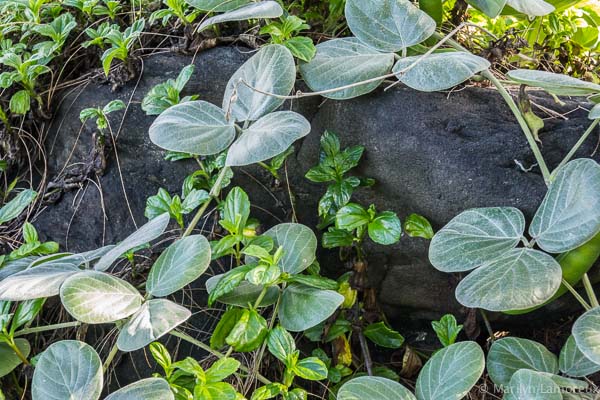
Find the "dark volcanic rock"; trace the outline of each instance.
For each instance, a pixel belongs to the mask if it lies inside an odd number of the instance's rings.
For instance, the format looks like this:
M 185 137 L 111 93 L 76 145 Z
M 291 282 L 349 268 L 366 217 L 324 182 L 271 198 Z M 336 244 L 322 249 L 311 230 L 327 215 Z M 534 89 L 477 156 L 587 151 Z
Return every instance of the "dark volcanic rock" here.
M 344 146 L 359 144 L 366 147 L 365 158 L 357 173 L 375 178 L 378 185 L 357 191 L 358 201 L 397 212 L 403 219 L 413 211 L 429 218 L 437 230 L 466 208 L 489 206 L 516 206 L 531 217 L 546 191 L 537 167 L 526 173 L 516 162 L 528 168 L 536 162 L 513 116 L 498 94 L 490 89 L 470 88 L 450 93 L 419 93 L 407 88 L 397 88 L 386 92 L 381 91 L 349 101 L 327 101 L 320 105 L 322 99 L 314 98 L 294 103 L 294 108 L 312 121 L 312 133 L 297 145 L 297 158 L 288 164 L 288 173 L 296 199 L 296 211 L 301 222 L 314 227 L 318 200 L 326 188 L 306 181 L 304 174 L 317 160 L 320 134 L 325 130 L 337 132 Z M 154 118 L 144 115 L 139 103 L 153 85 L 174 77 L 191 58 L 172 54 L 146 58 L 140 82 L 130 82 L 114 94 L 108 85 L 91 83 L 68 94 L 64 99 L 47 140 L 50 180 L 60 177 L 65 165 L 67 171 L 86 161 L 92 146 L 93 125 L 88 122 L 82 131 L 78 116 L 82 108 L 103 105 L 116 97 L 131 103 L 125 114 L 121 112 L 110 117 L 120 164 L 111 152 L 105 175 L 83 183 L 81 190 L 66 192 L 56 204 L 50 205 L 37 218 L 36 225 L 45 238 L 58 241 L 71 251 L 85 250 L 121 240 L 135 229 L 133 218 L 141 226 L 146 199 L 162 186 L 172 192 L 179 192 L 184 177 L 195 169 L 192 162 L 165 162 L 163 152 L 149 141 L 147 131 Z M 436 318 L 445 312 L 463 313 L 452 294 L 458 277 L 436 271 L 427 262 L 428 241 L 404 237 L 398 245 L 390 247 L 371 247 L 370 252 L 371 281 L 380 289 L 380 300 L 391 320 L 400 321 L 407 317 Z M 196 71 L 186 91 L 220 105 L 226 82 L 248 56 L 247 51 L 231 47 L 213 49 L 199 54 L 195 61 Z M 273 188 L 272 179 L 256 168 L 236 169 L 236 183 L 248 192 L 254 205 L 253 214 L 269 226 L 281 220 L 289 220 L 290 207 L 286 187 Z M 556 165 L 589 125 L 585 111 L 578 110 L 567 115 L 569 119 L 549 118 L 541 134 L 543 151 L 551 167 Z M 576 110 L 581 104 L 568 100 L 562 107 L 543 94 L 533 93 L 533 99 L 537 104 L 562 112 Z M 344 268 L 332 253 L 323 252 L 322 265 L 329 274 L 339 274 Z M 579 152 L 580 156 L 592 156 L 598 138 L 592 136 Z

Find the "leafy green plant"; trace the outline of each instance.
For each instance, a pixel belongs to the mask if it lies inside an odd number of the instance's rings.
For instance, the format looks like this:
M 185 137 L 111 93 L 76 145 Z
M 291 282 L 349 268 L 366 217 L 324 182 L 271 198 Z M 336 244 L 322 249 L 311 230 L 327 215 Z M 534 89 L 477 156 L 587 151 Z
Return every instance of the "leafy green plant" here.
M 455 343 L 458 336 L 464 325 L 458 325 L 455 317 L 451 314 L 447 314 L 442 317 L 439 321 L 433 321 L 432 326 L 441 344 L 445 347 L 447 347 Z
M 199 14 L 200 10 L 191 11 L 188 3 L 182 0 L 163 0 L 163 4 L 168 8 L 158 10 L 153 12 L 149 20 L 150 24 L 159 19 L 161 19 L 162 25 L 165 26 L 171 18 L 175 17 L 185 25 L 189 25 L 195 21 Z
M 68 13 L 65 13 L 56 18 L 50 23 L 37 25 L 32 28 L 37 33 L 50 39 L 49 41 L 39 42 L 32 48 L 47 56 L 54 54 L 58 54 L 65 44 L 70 33 L 77 25 L 72 14 Z
M 116 0 L 95 0 L 65 0 L 63 3 L 68 6 L 74 7 L 84 13 L 87 17 L 104 16 L 108 16 L 111 20 L 115 20 L 117 14 L 122 8 L 121 2 Z
M 80 113 L 80 119 L 83 124 L 89 119 L 95 120 L 98 131 L 103 135 L 105 134 L 107 128 L 109 128 L 108 115 L 113 112 L 124 109 L 126 107 L 124 102 L 120 100 L 115 100 L 108 102 L 104 107 L 90 108 L 83 109 Z
M 9 107 L 11 112 L 15 114 L 26 114 L 30 109 L 30 103 L 32 98 L 36 100 L 41 109 L 42 103 L 41 97 L 36 91 L 38 78 L 42 75 L 50 71 L 46 64 L 50 60 L 40 53 L 20 55 L 10 52 L 6 52 L 0 59 L 0 63 L 11 70 L 0 73 L 0 87 L 7 88 L 16 83 L 23 88 L 12 95 Z
M 102 66 L 105 73 L 108 77 L 111 65 L 114 59 L 120 60 L 126 63 L 128 62 L 129 53 L 135 42 L 141 34 L 145 26 L 145 19 L 137 19 L 132 25 L 128 27 L 122 32 L 117 29 L 112 29 L 106 36 L 104 42 L 111 46 L 101 55 Z
M 192 212 L 207 200 L 209 196 L 205 190 L 201 190 L 193 189 L 187 193 L 183 193 L 183 199 L 177 195 L 172 197 L 165 189 L 160 188 L 157 195 L 149 197 L 146 204 L 145 215 L 148 219 L 152 219 L 164 213 L 168 213 L 171 217 L 175 219 L 182 229 L 184 226 L 183 216 Z
M 102 22 L 104 23 L 99 24 L 97 28 L 90 27 L 85 29 L 85 34 L 91 39 L 82 43 L 82 47 L 86 48 L 90 46 L 97 46 L 102 49 L 106 48 L 105 47 L 105 42 L 107 37 L 111 32 L 119 29 L 118 25 L 114 24 L 111 25 L 109 21 Z
M 310 61 L 316 53 L 316 49 L 311 38 L 303 36 L 296 36 L 301 32 L 310 28 L 306 22 L 300 18 L 292 15 L 289 15 L 284 18 L 283 17 L 277 22 L 272 22 L 261 28 L 260 33 L 269 35 L 271 39 L 271 43 L 281 44 L 287 47 L 296 58 L 306 62 Z
M 58 252 L 60 246 L 55 242 L 40 242 L 38 234 L 34 226 L 27 222 L 22 227 L 24 243 L 18 248 L 10 253 L 7 260 L 12 260 L 32 256 L 36 256 L 52 254 Z M 2 262 L 0 262 L 0 266 L 2 266 Z
M 142 108 L 146 113 L 148 115 L 158 115 L 170 107 L 182 103 L 195 100 L 199 97 L 197 95 L 180 97 L 181 92 L 190 79 L 194 71 L 194 65 L 189 65 L 184 67 L 175 80 L 170 79 L 153 87 L 144 98 L 142 102 Z

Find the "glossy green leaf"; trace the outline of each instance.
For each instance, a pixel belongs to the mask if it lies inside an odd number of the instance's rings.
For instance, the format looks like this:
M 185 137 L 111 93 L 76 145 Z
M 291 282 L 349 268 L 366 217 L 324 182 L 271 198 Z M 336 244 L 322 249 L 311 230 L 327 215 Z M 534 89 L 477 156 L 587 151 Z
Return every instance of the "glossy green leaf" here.
M 275 1 L 261 1 L 259 2 L 253 2 L 236 9 L 204 20 L 197 29 L 197 32 L 204 30 L 213 25 L 225 22 L 238 21 L 243 21 L 251 19 L 264 19 L 277 18 L 283 15 L 283 8 Z
M 364 43 L 379 51 L 386 52 L 396 52 L 422 42 L 431 36 L 435 32 L 436 24 L 430 16 L 416 7 L 408 0 L 346 0 L 345 13 L 348 26 L 354 35 Z
M 25 90 L 20 90 L 15 93 L 12 96 L 9 103 L 9 109 L 11 113 L 19 115 L 23 115 L 27 113 L 31 108 L 31 98 L 29 92 Z
M 511 379 L 503 400 L 562 400 L 562 397 L 559 386 L 555 383 L 547 376 L 539 372 L 527 369 L 521 369 L 514 373 Z
M 226 357 L 218 360 L 213 363 L 210 368 L 205 371 L 205 378 L 207 383 L 214 383 L 219 382 L 225 379 L 236 372 L 240 366 L 240 362 L 232 358 Z
M 344 301 L 344 297 L 336 292 L 328 290 L 322 290 L 296 284 L 292 284 L 285 289 L 283 293 L 278 314 L 282 327 L 289 331 L 298 332 L 306 330 L 324 321 L 331 316 Z
M 177 291 L 199 278 L 207 269 L 210 263 L 211 257 L 211 252 L 208 240 L 203 235 L 193 235 L 178 240 L 169 246 L 160 256 L 156 261 L 149 273 L 146 285 L 147 292 L 156 297 L 164 297 Z
M 600 85 L 580 80 L 567 75 L 559 74 L 544 71 L 519 69 L 517 70 L 509 71 L 507 75 L 510 79 L 518 83 L 525 84 L 534 87 L 539 87 L 552 94 L 566 96 L 586 96 L 592 94 L 600 93 Z
M 400 348 L 404 342 L 404 338 L 402 335 L 388 327 L 384 322 L 379 322 L 371 324 L 364 328 L 363 334 L 373 342 L 378 345 L 382 347 L 391 348 Z
M 427 92 L 442 91 L 453 87 L 464 82 L 476 74 L 489 68 L 492 65 L 485 59 L 466 52 L 445 52 L 423 56 L 417 56 L 402 58 L 395 64 L 393 70 L 399 80 L 408 86 L 416 90 Z
M 67 278 L 82 271 L 70 264 L 56 263 L 48 263 L 48 265 L 43 264 L 39 266 L 26 269 L 10 276 L 0 282 L 0 300 L 4 300 L 19 301 L 54 296 L 59 294 L 60 287 Z
M 600 308 L 594 308 L 588 311 L 578 318 L 572 328 L 572 333 L 578 348 L 590 361 L 600 364 Z
M 590 159 L 577 159 L 568 163 L 558 171 L 543 201 L 533 219 L 529 229 L 529 233 L 543 250 L 552 253 L 562 253 L 574 249 L 587 242 L 600 231 L 600 165 Z
M 400 220 L 394 212 L 386 211 L 377 215 L 368 225 L 368 236 L 375 242 L 384 245 L 391 245 L 399 241 L 402 231 L 402 226 Z
M 416 385 L 416 395 L 418 400 L 458 400 L 463 398 L 479 380 L 485 368 L 485 360 L 483 351 L 476 342 L 459 342 L 443 349 L 434 354 L 425 365 L 419 375 Z
M 95 324 L 113 322 L 128 317 L 139 310 L 143 299 L 139 292 L 130 284 L 120 279 L 104 273 L 95 271 L 85 271 L 69 277 L 60 288 L 60 295 L 62 303 L 68 313 L 76 319 L 84 323 Z
M 299 64 L 299 70 L 307 85 L 314 91 L 323 91 L 338 88 L 383 76 L 389 74 L 394 62 L 394 55 L 390 53 L 381 53 L 361 42 L 357 38 L 351 37 L 324 41 L 316 46 L 317 51 L 316 56 L 309 62 Z M 341 100 L 357 97 L 368 93 L 376 89 L 384 79 L 380 79 L 362 85 L 329 93 L 323 94 L 324 97 Z
M 529 369 L 552 374 L 556 374 L 559 372 L 557 359 L 555 355 L 548 350 L 541 344 L 531 340 L 513 337 L 508 337 L 497 340 L 493 343 L 488 354 L 487 365 L 487 370 L 490 378 L 496 385 L 507 388 L 514 373 L 521 369 Z
M 294 57 L 295 57 L 302 61 L 307 62 L 311 61 L 314 57 L 316 53 L 316 47 L 313 42 L 311 38 L 302 36 L 297 36 L 286 40 L 283 44 L 290 50 Z
M 280 111 L 271 113 L 261 118 L 248 128 L 242 132 L 241 136 L 233 143 L 228 152 L 226 166 L 243 166 L 252 164 L 267 160 L 280 154 L 290 147 L 294 142 L 310 133 L 311 128 L 310 124 L 306 118 L 296 112 L 290 111 Z
M 237 308 L 230 308 L 222 314 L 211 336 L 210 341 L 210 346 L 212 349 L 219 350 L 226 345 L 226 339 L 229 334 L 237 322 L 241 317 L 243 313 L 243 309 Z
M 285 363 L 288 359 L 296 350 L 296 345 L 294 339 L 290 333 L 286 331 L 283 327 L 277 326 L 270 331 L 267 340 L 267 344 L 269 352 L 281 361 Z
M 169 108 L 156 119 L 149 129 L 150 138 L 153 143 L 166 150 L 202 155 L 213 155 L 225 150 L 234 140 L 236 132 L 233 122 L 227 120 L 225 111 L 210 103 L 201 100 L 182 103 Z
M 20 365 L 22 364 L 22 361 L 10 347 L 6 342 L 0 342 L 0 377 L 7 375 Z M 25 358 L 29 356 L 31 350 L 29 342 L 26 339 L 20 338 L 15 339 L 15 343 L 17 347 Z
M 146 378 L 128 385 L 109 395 L 105 400 L 174 400 L 174 396 L 167 381 L 161 378 Z
M 122 351 L 129 352 L 141 349 L 160 338 L 187 320 L 191 316 L 191 312 L 184 307 L 165 299 L 154 299 L 146 302 L 141 307 L 123 326 L 120 331 L 117 341 L 118 348 Z
M 545 303 L 555 294 L 561 285 L 562 275 L 561 267 L 555 259 L 549 255 L 540 251 L 529 249 L 519 248 L 506 251 L 503 255 L 475 270 L 460 282 L 456 289 L 456 298 L 464 307 L 479 308 L 492 311 L 524 310 Z
M 263 287 L 254 285 L 246 281 L 242 281 L 234 290 L 222 296 L 218 297 L 217 301 L 224 304 L 234 305 L 244 307 L 254 304 L 262 291 Z M 276 302 L 279 295 L 279 290 L 275 287 L 270 287 L 260 304 L 260 307 L 265 307 L 273 304 Z M 209 294 L 213 292 L 219 281 L 223 278 L 224 274 L 217 275 L 207 280 L 206 287 Z
M 429 251 L 429 260 L 435 268 L 444 272 L 457 272 L 470 270 L 495 259 L 515 247 L 521 239 L 525 229 L 525 218 L 519 209 L 508 207 L 494 207 L 468 210 L 460 214 L 453 219 L 433 237 Z
M 575 341 L 575 338 L 571 335 L 561 350 L 559 358 L 559 368 L 562 373 L 568 376 L 582 378 L 600 371 L 600 365 L 593 362 L 586 357 L 578 348 Z
M 368 224 L 370 220 L 370 216 L 366 209 L 362 205 L 354 203 L 350 203 L 345 206 L 339 209 L 336 214 L 335 221 L 335 226 L 337 229 L 352 230 L 356 229 L 360 227 Z
M 404 386 L 392 380 L 376 376 L 362 376 L 348 381 L 341 386 L 338 392 L 337 400 L 363 400 L 367 399 L 388 400 L 416 400 L 416 397 Z
M 261 93 L 253 90 L 257 88 L 260 92 L 284 96 L 289 94 L 295 84 L 296 76 L 295 62 L 292 54 L 285 46 L 275 44 L 264 46 L 251 58 L 238 69 L 229 80 L 225 91 L 222 108 L 237 121 L 254 121 L 278 108 L 285 100 Z
M 406 219 L 404 223 L 404 231 L 411 237 L 420 237 L 426 239 L 432 239 L 434 235 L 433 229 L 429 221 L 424 217 L 420 215 L 416 214 L 410 214 Z
M 65 340 L 50 345 L 40 356 L 35 367 L 32 384 L 32 400 L 61 400 L 65 399 L 80 400 L 98 400 L 102 391 L 103 381 L 102 363 L 96 351 L 90 346 L 83 342 L 71 340 Z
M 214 12 L 225 12 L 234 10 L 248 4 L 252 2 L 252 0 L 185 0 L 185 2 L 189 4 L 193 7 L 203 11 Z
M 22 191 L 10 201 L 0 208 L 0 224 L 3 224 L 12 220 L 19 216 L 23 210 L 29 206 L 37 196 L 37 192 L 29 189 Z
M 275 226 L 264 233 L 264 235 L 271 237 L 274 243 L 274 248 L 283 247 L 283 255 L 279 263 L 282 271 L 291 274 L 296 274 L 300 273 L 310 266 L 314 262 L 316 255 L 317 243 L 317 239 L 313 231 L 305 225 L 293 223 L 284 223 Z
M 249 352 L 258 348 L 263 342 L 268 332 L 268 328 L 266 320 L 255 310 L 249 309 L 245 309 L 237 322 L 229 334 L 226 339 L 226 343 L 234 348 L 235 351 L 242 352 Z
M 554 6 L 543 0 L 507 0 L 508 5 L 516 10 L 529 16 L 534 17 L 544 16 L 551 13 L 555 10 Z
M 458 325 L 455 317 L 451 314 L 447 314 L 442 317 L 439 321 L 432 321 L 432 327 L 436 334 L 441 344 L 445 347 L 449 346 L 455 343 L 458 336 L 464 325 Z
M 325 364 L 321 360 L 316 357 L 309 357 L 299 361 L 293 366 L 292 370 L 295 374 L 301 378 L 308 380 L 317 381 L 322 380 L 327 378 L 328 374 L 328 370 Z
M 505 7 L 507 0 L 467 0 L 467 3 L 483 12 L 492 19 L 499 15 L 503 8 Z

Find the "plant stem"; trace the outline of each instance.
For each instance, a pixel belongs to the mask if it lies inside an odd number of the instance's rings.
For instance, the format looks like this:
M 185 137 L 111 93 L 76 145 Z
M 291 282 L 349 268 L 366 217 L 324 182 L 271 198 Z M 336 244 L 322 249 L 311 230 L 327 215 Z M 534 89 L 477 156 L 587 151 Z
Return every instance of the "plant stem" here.
M 600 119 L 596 119 L 590 126 L 578 141 L 569 152 L 565 158 L 561 162 L 558 166 L 552 173 L 553 177 L 560 168 L 570 161 L 577 151 L 585 141 L 598 125 L 600 123 Z
M 21 336 L 29 334 L 42 332 L 59 329 L 69 328 L 74 327 L 81 325 L 80 321 L 72 321 L 74 322 L 69 322 L 50 325 L 42 326 L 31 328 L 23 329 L 15 332 L 14 337 Z
M 372 362 L 366 339 L 362 330 L 363 329 L 359 329 L 358 332 L 359 340 L 360 344 L 363 354 L 365 365 L 365 367 L 369 376 L 373 376 L 372 366 Z
M 22 363 L 26 365 L 30 365 L 29 361 L 28 361 L 27 357 L 24 356 L 14 341 L 11 337 L 10 341 L 6 341 L 9 346 L 15 353 Z
M 114 358 L 118 352 L 118 348 L 116 342 L 111 349 L 109 354 L 103 365 L 103 369 L 104 373 L 106 373 L 108 369 Z
M 591 307 L 579 293 L 574 289 L 572 285 L 570 285 L 563 277 L 562 282 L 562 283 L 571 293 L 579 302 L 584 308 L 587 312 L 588 311 L 592 308 Z
M 211 201 L 215 199 L 219 196 L 223 182 L 228 171 L 229 171 L 229 167 L 224 167 L 220 172 L 218 177 L 209 194 L 209 198 L 205 201 L 196 214 L 186 230 L 183 235 L 183 237 L 189 236 L 193 231 L 203 215 Z
M 188 342 L 208 352 L 221 359 L 226 357 L 225 355 L 213 349 L 209 346 L 198 340 L 182 332 L 173 329 L 170 333 L 172 335 Z M 257 379 L 264 384 L 271 384 L 272 382 L 260 374 L 257 374 Z M 238 368 L 245 373 L 250 373 L 249 369 L 242 365 Z
M 585 273 L 582 278 L 582 281 L 587 294 L 593 308 L 600 307 L 600 305 L 596 296 L 594 292 L 594 290 L 587 273 Z

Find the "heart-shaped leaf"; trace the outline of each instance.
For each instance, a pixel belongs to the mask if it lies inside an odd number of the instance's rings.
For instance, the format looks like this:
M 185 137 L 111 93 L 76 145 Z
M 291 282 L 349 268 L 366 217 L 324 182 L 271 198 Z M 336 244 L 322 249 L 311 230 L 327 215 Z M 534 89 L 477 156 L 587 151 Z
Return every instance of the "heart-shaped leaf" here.
M 459 283 L 456 289 L 456 298 L 464 307 L 479 308 L 491 311 L 503 311 L 527 309 L 544 303 L 552 297 L 560 287 L 562 279 L 562 270 L 557 261 L 549 255 L 540 251 L 529 249 L 513 249 L 505 252 L 505 254 L 475 270 Z
M 299 64 L 299 70 L 307 85 L 314 91 L 325 91 L 380 77 L 389 74 L 394 62 L 394 55 L 390 53 L 382 53 L 364 44 L 355 37 L 329 40 L 321 43 L 316 46 L 317 51 L 316 56 L 309 62 Z M 384 79 L 379 79 L 370 83 L 325 94 L 322 95 L 328 98 L 341 100 L 357 97 L 375 90 Z
M 507 0 L 507 4 L 511 7 L 520 12 L 532 17 L 539 16 L 543 16 L 551 13 L 556 9 L 553 5 L 543 0 Z
M 160 256 L 156 261 L 150 271 L 146 284 L 147 292 L 156 297 L 163 297 L 173 293 L 181 289 L 185 286 L 194 281 L 206 271 L 210 263 L 211 257 L 211 251 L 209 242 L 203 235 L 193 235 L 181 239 L 170 245 Z
M 279 317 L 281 325 L 287 330 L 293 332 L 301 332 L 315 326 L 330 317 L 344 301 L 344 297 L 335 291 L 318 289 L 298 284 L 292 284 L 283 291 L 282 298 L 279 310 Z
M 434 354 L 424 366 L 417 380 L 416 387 L 416 395 L 419 400 L 458 400 L 463 398 L 479 380 L 485 368 L 485 357 L 481 348 L 476 342 L 459 342 L 443 349 Z
M 257 121 L 249 128 L 245 130 L 229 149 L 226 162 L 226 166 L 241 166 L 248 165 L 267 160 L 280 154 L 290 147 L 295 141 L 307 135 L 311 129 L 310 123 L 300 114 L 290 111 L 272 112 Z
M 14 350 L 5 342 L 0 342 L 0 377 L 7 375 L 11 372 L 17 367 L 22 364 L 22 360 L 18 357 Z M 29 343 L 26 339 L 20 338 L 15 339 L 15 343 L 17 347 L 20 351 L 23 356 L 27 358 L 29 356 L 31 348 Z
M 600 371 L 600 365 L 593 362 L 586 357 L 578 348 L 575 341 L 575 338 L 571 335 L 561 350 L 559 358 L 559 368 L 562 373 L 569 376 L 582 378 Z
M 578 348 L 589 360 L 600 365 L 600 308 L 595 308 L 588 311 L 578 318 L 572 329 L 572 333 Z
M 562 400 L 562 395 L 559 387 L 551 378 L 544 374 L 539 372 L 527 369 L 521 369 L 513 374 L 503 400 Z
M 234 290 L 219 297 L 217 301 L 224 304 L 246 307 L 250 304 L 254 305 L 262 291 L 263 286 L 254 285 L 246 281 L 242 281 Z M 260 307 L 265 307 L 276 303 L 279 296 L 279 289 L 273 286 L 268 289 L 266 294 L 260 303 Z M 224 274 L 222 274 L 209 278 L 206 283 L 207 292 L 210 294 L 217 285 Z
M 222 109 L 205 101 L 192 101 L 179 104 L 169 108 L 158 116 L 149 129 L 150 140 L 158 146 L 167 150 L 202 155 L 209 155 L 216 154 L 226 149 L 234 140 L 236 132 L 234 123 L 227 121 L 225 113 Z
M 543 201 L 535 215 L 529 229 L 529 233 L 543 250 L 552 253 L 562 253 L 574 249 L 587 242 L 600 231 L 600 165 L 590 159 L 577 159 L 566 164 L 558 171 Z
M 386 52 L 396 52 L 422 42 L 431 36 L 435 32 L 436 24 L 431 17 L 412 4 L 409 0 L 346 0 L 345 13 L 348 26 L 354 35 L 364 43 L 379 51 Z
M 557 374 L 559 370 L 556 356 L 539 343 L 531 340 L 513 337 L 508 337 L 497 340 L 493 343 L 488 354 L 487 365 L 487 370 L 491 380 L 497 385 L 501 387 L 508 387 L 511 379 L 514 373 L 521 369 L 528 369 L 553 374 Z
M 157 340 L 185 321 L 191 316 L 191 312 L 184 307 L 165 299 L 153 299 L 144 303 L 137 313 L 130 318 L 122 327 L 117 340 L 117 345 L 120 350 L 128 352 L 137 350 L 143 348 L 152 342 Z
M 275 44 L 264 46 L 235 72 L 228 82 L 223 99 L 223 110 L 234 117 L 236 121 L 254 121 L 278 108 L 285 101 L 280 98 L 258 92 L 273 94 L 283 96 L 288 95 L 294 86 L 296 78 L 296 70 L 293 56 L 287 48 L 281 45 Z
M 113 322 L 128 317 L 140 309 L 143 298 L 133 286 L 122 280 L 107 274 L 95 271 L 85 271 L 72 276 L 65 281 L 60 290 L 60 295 L 63 306 L 75 319 L 88 324 L 95 324 Z
M 491 18 L 497 17 L 505 6 L 508 0 L 467 0 L 467 3 L 483 12 Z
M 285 223 L 274 226 L 263 234 L 270 237 L 274 240 L 274 248 L 283 247 L 283 255 L 279 264 L 283 272 L 291 274 L 297 274 L 303 271 L 313 263 L 316 257 L 317 239 L 313 231 L 305 225 L 293 223 Z
M 81 270 L 69 263 L 65 264 L 54 262 L 49 262 L 48 265 L 44 264 L 36 267 L 29 268 L 8 277 L 0 282 L 0 300 L 20 301 L 53 296 L 57 295 L 62 284 L 67 278 L 81 271 Z
M 343 384 L 339 390 L 337 396 L 337 400 L 362 400 L 366 399 L 389 400 L 416 400 L 416 397 L 406 388 L 402 385 L 396 382 L 386 378 L 374 376 L 364 376 L 352 379 Z
M 34 371 L 32 386 L 32 400 L 62 399 L 84 400 L 97 400 L 100 396 L 102 390 L 103 380 L 102 364 L 97 352 L 90 346 L 80 341 L 66 340 L 52 344 L 43 352 L 39 358 Z
M 199 32 L 211 26 L 220 23 L 234 21 L 242 21 L 252 19 L 256 19 L 277 18 L 283 15 L 283 10 L 279 3 L 275 1 L 260 1 L 251 3 L 236 9 L 204 20 L 196 30 Z
M 253 1 L 251 0 L 184 0 L 193 7 L 198 9 L 202 11 L 215 12 L 225 12 L 234 10 Z
M 508 77 L 512 80 L 519 83 L 534 87 L 539 87 L 552 94 L 566 96 L 586 96 L 591 94 L 600 93 L 600 85 L 580 80 L 566 75 L 536 70 L 527 70 L 519 69 L 508 72 Z
M 133 383 L 122 388 L 106 397 L 105 400 L 174 400 L 174 396 L 167 381 L 161 378 L 147 378 Z
M 470 209 L 458 215 L 436 234 L 432 240 L 429 251 L 429 260 L 435 268 L 444 272 L 457 272 L 470 270 L 495 259 L 516 246 L 521 239 L 525 228 L 525 219 L 522 213 L 516 208 L 504 207 Z
M 445 53 L 433 54 L 426 56 L 416 56 L 403 58 L 398 61 L 393 69 L 400 81 L 413 89 L 428 92 L 445 90 L 453 87 L 467 80 L 476 74 L 489 68 L 492 65 L 485 59 L 466 52 L 447 52 Z

